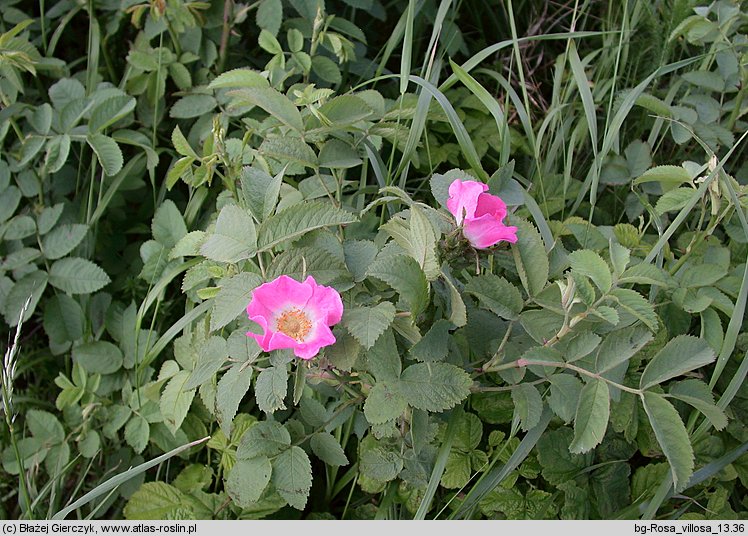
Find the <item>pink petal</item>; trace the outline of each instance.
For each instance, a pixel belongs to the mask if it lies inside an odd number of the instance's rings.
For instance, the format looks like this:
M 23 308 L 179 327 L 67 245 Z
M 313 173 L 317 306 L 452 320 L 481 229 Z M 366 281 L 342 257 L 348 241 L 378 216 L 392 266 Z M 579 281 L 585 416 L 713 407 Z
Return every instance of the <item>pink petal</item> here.
M 341 320 L 343 312 L 343 306 L 341 298 L 338 292 L 333 288 L 316 284 L 313 278 L 310 275 L 305 282 L 312 285 L 313 289 L 313 294 L 306 304 L 305 311 L 309 312 L 315 318 L 329 326 L 336 324 Z
M 282 275 L 271 282 L 261 285 L 252 291 L 252 299 L 250 306 L 256 301 L 258 301 L 258 311 L 260 303 L 268 311 L 276 312 L 291 307 L 303 308 L 313 293 L 313 288 L 307 283 L 301 283 L 286 275 Z
M 295 355 L 303 359 L 310 359 L 316 356 L 322 347 L 328 346 L 335 343 L 336 339 L 329 327 L 327 325 L 320 323 L 310 339 L 302 343 L 298 343 L 294 348 Z
M 475 214 L 478 202 L 478 197 L 489 188 L 487 185 L 476 181 L 464 181 L 457 179 L 451 183 L 449 190 L 449 198 L 447 201 L 447 207 L 450 212 L 456 219 L 457 225 L 461 224 L 464 218 L 472 218 Z
M 463 226 L 463 234 L 474 247 L 480 249 L 484 249 L 492 246 L 501 241 L 515 243 L 517 239 L 516 235 L 517 227 L 504 225 L 501 221 L 488 214 L 470 220 L 466 219 Z
M 507 212 L 506 205 L 500 197 L 487 193 L 483 193 L 479 195 L 475 212 L 474 217 L 478 217 L 489 214 L 499 220 L 503 220 L 505 217 Z

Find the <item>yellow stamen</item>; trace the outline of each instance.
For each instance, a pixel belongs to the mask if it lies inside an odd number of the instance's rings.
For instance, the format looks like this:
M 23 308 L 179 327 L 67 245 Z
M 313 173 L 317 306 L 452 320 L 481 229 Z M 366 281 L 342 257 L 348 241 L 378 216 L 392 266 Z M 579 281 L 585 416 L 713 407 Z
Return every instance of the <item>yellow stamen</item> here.
M 304 340 L 311 330 L 312 323 L 305 313 L 297 308 L 293 308 L 284 312 L 277 320 L 277 330 L 300 342 Z

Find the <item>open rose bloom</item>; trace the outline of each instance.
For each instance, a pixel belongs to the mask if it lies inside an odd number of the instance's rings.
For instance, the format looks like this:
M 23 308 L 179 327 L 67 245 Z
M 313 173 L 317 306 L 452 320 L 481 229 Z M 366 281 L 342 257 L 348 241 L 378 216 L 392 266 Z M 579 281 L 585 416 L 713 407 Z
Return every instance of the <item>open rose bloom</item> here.
M 303 359 L 310 359 L 317 355 L 322 347 L 333 344 L 336 340 L 329 327 L 341 321 L 343 310 L 342 300 L 338 292 L 333 288 L 317 284 L 311 275 L 303 282 L 299 282 L 288 276 L 282 275 L 274 280 L 259 286 L 252 291 L 251 300 L 247 308 L 249 319 L 260 325 L 264 331 L 261 335 L 249 332 L 246 334 L 256 339 L 260 347 L 265 351 L 292 348 L 295 355 Z
M 487 193 L 488 185 L 475 181 L 464 181 L 457 179 L 449 186 L 449 197 L 447 201 L 447 208 L 455 218 L 458 226 L 462 224 L 463 234 L 473 247 L 480 249 L 488 248 L 502 241 L 514 243 L 517 241 L 517 227 L 505 225 L 503 221 L 507 214 L 506 204 L 497 196 Z

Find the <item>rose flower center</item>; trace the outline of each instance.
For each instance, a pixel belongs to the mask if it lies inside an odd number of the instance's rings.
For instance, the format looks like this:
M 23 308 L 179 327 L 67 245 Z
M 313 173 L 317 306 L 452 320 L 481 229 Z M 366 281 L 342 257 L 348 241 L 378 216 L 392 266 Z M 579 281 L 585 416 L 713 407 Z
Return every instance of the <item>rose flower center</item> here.
M 294 308 L 283 313 L 277 320 L 277 330 L 298 341 L 303 341 L 312 329 L 312 323 L 304 312 L 298 309 Z

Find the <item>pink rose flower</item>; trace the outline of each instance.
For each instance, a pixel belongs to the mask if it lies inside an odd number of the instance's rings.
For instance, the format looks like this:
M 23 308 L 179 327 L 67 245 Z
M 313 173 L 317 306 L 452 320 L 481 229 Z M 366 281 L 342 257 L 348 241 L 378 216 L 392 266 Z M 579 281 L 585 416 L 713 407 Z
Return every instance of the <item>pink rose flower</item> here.
M 473 247 L 480 249 L 488 248 L 502 241 L 514 243 L 517 241 L 517 227 L 504 225 L 503 221 L 507 214 L 506 204 L 499 197 L 485 192 L 489 189 L 487 184 L 475 181 L 464 181 L 457 179 L 449 186 L 449 198 L 447 202 L 447 208 L 455 218 L 458 225 L 462 225 L 463 234 Z
M 303 282 L 299 282 L 288 276 L 282 275 L 274 280 L 259 286 L 252 291 L 251 300 L 247 308 L 249 319 L 260 325 L 264 331 L 261 335 L 250 332 L 246 334 L 256 339 L 260 347 L 265 351 L 292 348 L 295 355 L 303 359 L 310 359 L 317 355 L 322 347 L 334 344 L 336 340 L 329 327 L 341 321 L 343 306 L 339 293 L 333 288 L 317 284 L 311 275 Z

